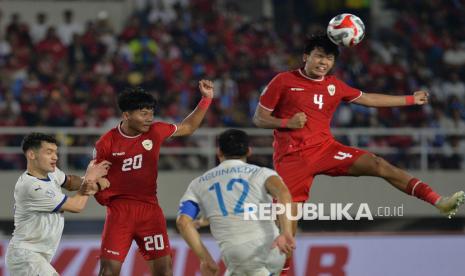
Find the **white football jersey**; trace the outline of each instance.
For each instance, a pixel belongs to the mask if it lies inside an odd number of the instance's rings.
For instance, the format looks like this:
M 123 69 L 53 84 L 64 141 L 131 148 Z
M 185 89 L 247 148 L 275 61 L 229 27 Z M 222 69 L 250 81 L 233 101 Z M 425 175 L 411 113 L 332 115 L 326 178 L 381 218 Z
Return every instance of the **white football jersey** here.
M 278 174 L 270 169 L 249 164 L 237 159 L 224 160 L 219 166 L 208 171 L 204 174 L 191 182 L 186 192 L 182 198 L 181 203 L 188 200 L 195 202 L 199 205 L 200 210 L 209 220 L 212 234 L 219 244 L 222 250 L 229 246 L 244 243 L 259 238 L 261 239 L 266 238 L 273 239 L 280 233 L 274 221 L 244 220 L 244 212 L 243 207 L 245 203 L 257 204 L 262 203 L 272 203 L 272 197 L 268 193 L 265 186 L 265 182 L 271 176 Z
M 15 186 L 14 197 L 15 201 L 14 222 L 15 227 L 12 238 L 9 245 L 14 248 L 21 248 L 53 256 L 57 248 L 62 235 L 64 224 L 64 218 L 62 214 L 59 210 L 68 197 L 62 192 L 61 187 L 64 183 L 66 179 L 66 175 L 60 170 L 56 168 L 55 172 L 49 173 L 47 179 L 39 179 L 25 172 L 20 176 Z

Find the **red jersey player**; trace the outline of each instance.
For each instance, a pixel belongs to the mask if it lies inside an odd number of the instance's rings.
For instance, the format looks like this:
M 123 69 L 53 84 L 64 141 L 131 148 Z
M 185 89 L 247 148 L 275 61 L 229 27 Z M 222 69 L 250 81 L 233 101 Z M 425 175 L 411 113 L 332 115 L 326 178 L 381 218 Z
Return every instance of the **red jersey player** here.
M 325 34 L 310 37 L 305 45 L 303 57 L 304 67 L 300 69 L 281 73 L 274 77 L 262 93 L 254 117 L 254 123 L 260 128 L 274 128 L 274 152 L 273 159 L 275 168 L 290 190 L 294 202 L 305 202 L 309 197 L 309 192 L 314 176 L 320 174 L 335 176 L 377 176 L 383 178 L 396 188 L 406 193 L 417 197 L 432 204 L 449 217 L 455 213 L 464 200 L 464 192 L 460 191 L 449 197 L 442 197 L 436 193 L 426 184 L 377 156 L 366 151 L 341 144 L 334 139 L 330 131 L 330 122 L 337 107 L 341 101 L 349 102 L 371 107 L 391 107 L 413 105 L 422 105 L 428 103 L 428 94 L 424 91 L 416 91 L 410 96 L 395 96 L 363 92 L 349 86 L 334 76 L 328 75 L 334 64 L 339 52 L 337 46 L 330 41 Z M 294 233 L 298 222 L 294 221 Z
M 213 85 L 211 81 L 201 80 L 198 86 L 203 97 L 194 111 L 179 124 L 171 124 L 160 122 L 153 122 L 154 112 L 156 102 L 150 94 L 140 89 L 127 91 L 121 94 L 118 99 L 118 105 L 122 113 L 122 122 L 115 128 L 109 131 L 98 140 L 95 147 L 97 160 L 109 160 L 112 164 L 107 176 L 111 184 L 110 188 L 96 194 L 96 198 L 99 203 L 107 207 L 107 215 L 102 236 L 101 251 L 101 266 L 99 275 L 119 275 L 121 267 L 133 240 L 135 240 L 142 255 L 147 261 L 153 275 L 172 275 L 171 251 L 167 233 L 165 217 L 157 201 L 156 191 L 157 185 L 157 169 L 160 146 L 168 137 L 190 135 L 198 128 L 206 113 L 213 96 Z

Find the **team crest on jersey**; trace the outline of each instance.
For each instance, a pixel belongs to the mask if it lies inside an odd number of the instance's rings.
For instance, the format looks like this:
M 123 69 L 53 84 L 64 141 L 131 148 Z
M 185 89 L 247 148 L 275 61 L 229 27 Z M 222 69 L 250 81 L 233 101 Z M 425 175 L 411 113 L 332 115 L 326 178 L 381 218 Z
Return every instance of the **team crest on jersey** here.
M 147 139 L 143 141 L 142 140 L 142 145 L 144 148 L 145 149 L 148 151 L 150 151 L 151 150 L 153 146 L 153 142 L 151 140 Z
M 49 189 L 48 189 L 45 194 L 50 198 L 54 198 L 56 196 L 55 192 Z
M 330 96 L 333 96 L 335 94 L 336 90 L 336 89 L 335 85 L 331 84 L 327 86 L 328 94 L 329 92 Z

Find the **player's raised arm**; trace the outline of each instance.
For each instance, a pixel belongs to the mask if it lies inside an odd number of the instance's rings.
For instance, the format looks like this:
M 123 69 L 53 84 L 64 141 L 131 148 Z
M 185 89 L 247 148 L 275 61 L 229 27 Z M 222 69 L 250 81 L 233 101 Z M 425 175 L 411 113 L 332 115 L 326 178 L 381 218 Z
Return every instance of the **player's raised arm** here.
M 201 240 L 199 233 L 194 225 L 193 220 L 190 216 L 185 214 L 182 214 L 177 217 L 176 224 L 179 231 L 182 236 L 189 246 L 199 258 L 201 261 L 201 272 L 202 276 L 211 275 L 217 275 L 219 270 L 218 266 Z
M 428 103 L 428 92 L 419 90 L 421 91 L 416 91 L 413 95 L 403 96 L 395 96 L 383 94 L 373 93 L 363 93 L 360 97 L 353 101 L 354 103 L 370 107 L 396 107 L 414 105 L 423 105 Z
M 213 98 L 214 94 L 214 87 L 212 81 L 208 80 L 200 80 L 199 83 L 199 89 L 202 95 L 202 99 L 194 110 L 194 111 L 189 114 L 181 123 L 176 125 L 178 130 L 171 136 L 182 136 L 191 135 L 200 125 L 204 117 Z

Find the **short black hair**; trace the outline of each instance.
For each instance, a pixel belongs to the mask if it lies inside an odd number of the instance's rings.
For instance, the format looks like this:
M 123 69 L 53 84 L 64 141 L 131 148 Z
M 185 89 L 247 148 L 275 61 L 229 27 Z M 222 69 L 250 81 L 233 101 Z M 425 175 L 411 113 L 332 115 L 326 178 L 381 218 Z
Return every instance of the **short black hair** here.
M 230 129 L 223 132 L 219 135 L 218 140 L 219 148 L 225 157 L 243 157 L 247 155 L 249 146 L 249 138 L 246 132 L 236 129 Z
M 25 136 L 21 144 L 22 149 L 25 154 L 29 149 L 33 149 L 35 150 L 40 148 L 42 142 L 46 142 L 58 145 L 58 143 L 56 139 L 52 136 L 42 133 L 32 133 Z
M 147 109 L 155 109 L 157 102 L 151 94 L 147 92 L 141 87 L 134 88 L 129 88 L 124 91 L 119 95 L 118 100 L 118 106 L 121 111 L 122 112 L 138 110 L 146 108 Z
M 304 53 L 309 55 L 311 51 L 317 48 L 319 48 L 323 49 L 326 54 L 332 54 L 337 58 L 339 54 L 339 50 L 338 46 L 331 41 L 328 37 L 327 34 L 320 33 L 309 36 L 306 40 L 304 48 Z

